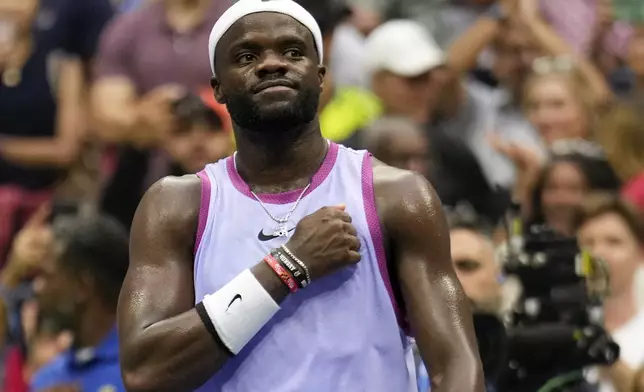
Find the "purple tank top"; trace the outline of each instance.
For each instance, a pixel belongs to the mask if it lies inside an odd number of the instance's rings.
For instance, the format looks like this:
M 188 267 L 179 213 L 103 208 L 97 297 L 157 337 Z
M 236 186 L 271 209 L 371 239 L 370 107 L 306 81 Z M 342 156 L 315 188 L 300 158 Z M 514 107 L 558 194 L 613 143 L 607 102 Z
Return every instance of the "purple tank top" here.
M 361 241 L 361 262 L 318 280 L 305 289 L 289 296 L 281 304 L 281 309 L 238 355 L 228 361 L 224 367 L 197 391 L 216 392 L 416 392 L 415 369 L 409 340 L 399 326 L 400 317 L 389 281 L 381 230 L 375 205 L 371 156 L 365 151 L 356 151 L 330 142 L 328 152 L 310 187 L 291 216 L 288 228 L 293 228 L 299 220 L 324 206 L 345 204 Z M 195 298 L 198 303 L 207 294 L 218 290 L 245 269 L 254 266 L 272 249 L 286 242 L 287 236 L 261 242 L 259 233 L 275 231 L 276 224 L 253 197 L 248 186 L 237 173 L 232 156 L 205 167 L 198 175 L 202 181 L 201 209 L 197 234 L 194 271 Z M 302 190 L 281 193 L 258 195 L 274 217 L 282 217 L 289 211 Z

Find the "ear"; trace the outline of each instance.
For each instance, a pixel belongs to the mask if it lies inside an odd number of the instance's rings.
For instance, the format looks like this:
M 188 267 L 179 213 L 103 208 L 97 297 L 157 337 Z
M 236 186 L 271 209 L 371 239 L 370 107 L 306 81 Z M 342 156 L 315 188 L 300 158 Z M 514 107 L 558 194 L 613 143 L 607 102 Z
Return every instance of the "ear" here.
M 213 76 L 210 81 L 210 84 L 213 90 L 214 96 L 217 102 L 221 104 L 225 104 L 225 97 L 221 90 L 221 85 L 216 76 Z
M 76 298 L 79 303 L 83 303 L 88 301 L 92 297 L 93 293 L 98 290 L 95 278 L 88 273 L 83 271 L 78 274 L 77 278 L 76 287 Z
M 323 65 L 318 65 L 318 76 L 320 88 L 322 89 L 324 88 L 324 84 L 325 76 L 327 72 L 326 67 Z

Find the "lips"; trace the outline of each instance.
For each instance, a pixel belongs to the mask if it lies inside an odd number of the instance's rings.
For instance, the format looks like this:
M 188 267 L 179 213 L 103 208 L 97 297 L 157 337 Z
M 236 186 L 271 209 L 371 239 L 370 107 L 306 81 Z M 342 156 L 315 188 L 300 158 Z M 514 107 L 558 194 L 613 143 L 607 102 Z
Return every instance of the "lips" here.
M 269 88 L 276 87 L 284 87 L 293 89 L 295 87 L 294 83 L 293 83 L 288 80 L 282 79 L 280 80 L 274 80 L 262 82 L 257 85 L 254 90 L 254 93 L 258 93 Z

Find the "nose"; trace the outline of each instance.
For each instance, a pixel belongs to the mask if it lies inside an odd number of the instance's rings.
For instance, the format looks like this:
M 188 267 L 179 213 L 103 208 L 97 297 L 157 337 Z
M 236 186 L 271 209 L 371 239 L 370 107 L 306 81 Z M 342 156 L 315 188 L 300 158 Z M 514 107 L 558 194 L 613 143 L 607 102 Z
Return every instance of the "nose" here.
M 258 77 L 262 78 L 269 74 L 277 73 L 282 74 L 286 74 L 287 70 L 287 63 L 283 57 L 278 55 L 273 52 L 267 53 L 261 58 L 256 70 Z

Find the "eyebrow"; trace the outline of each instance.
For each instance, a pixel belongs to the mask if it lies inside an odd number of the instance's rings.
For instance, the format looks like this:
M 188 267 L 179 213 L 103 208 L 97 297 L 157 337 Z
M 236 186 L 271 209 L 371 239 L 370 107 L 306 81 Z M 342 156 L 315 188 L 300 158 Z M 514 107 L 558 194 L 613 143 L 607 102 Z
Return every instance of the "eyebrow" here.
M 236 41 L 232 44 L 230 48 L 230 52 L 233 53 L 237 51 L 242 49 L 253 50 L 260 50 L 264 46 L 257 42 L 257 39 L 254 34 L 250 34 Z M 290 46 L 294 45 L 299 47 L 303 47 L 307 45 L 305 40 L 302 39 L 302 38 L 292 34 L 282 35 L 276 39 L 278 46 Z

